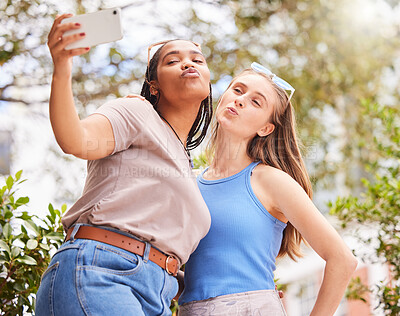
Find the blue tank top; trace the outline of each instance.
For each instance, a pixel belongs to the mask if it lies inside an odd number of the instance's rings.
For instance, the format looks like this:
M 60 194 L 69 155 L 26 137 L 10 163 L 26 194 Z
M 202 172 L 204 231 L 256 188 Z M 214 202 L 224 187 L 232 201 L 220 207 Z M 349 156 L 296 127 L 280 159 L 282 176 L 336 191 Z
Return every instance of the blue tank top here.
M 275 261 L 281 245 L 283 231 L 286 225 L 271 215 L 263 206 L 252 190 L 250 179 L 253 170 L 259 162 L 253 162 L 239 173 L 226 178 L 215 180 L 207 180 L 203 178 L 204 171 L 197 179 L 200 190 L 211 214 L 211 226 L 209 232 L 200 242 L 198 246 L 185 265 L 185 288 L 179 300 L 179 304 L 206 299 L 217 296 L 249 291 L 275 289 L 273 270 L 275 270 Z

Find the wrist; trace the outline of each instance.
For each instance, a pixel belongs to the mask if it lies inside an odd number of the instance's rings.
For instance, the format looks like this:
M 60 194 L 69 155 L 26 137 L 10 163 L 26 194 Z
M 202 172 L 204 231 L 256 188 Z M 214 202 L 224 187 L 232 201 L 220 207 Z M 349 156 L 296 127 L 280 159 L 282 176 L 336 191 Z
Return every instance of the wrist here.
M 70 81 L 72 78 L 72 73 L 66 69 L 54 68 L 53 75 L 52 77 L 53 81 Z

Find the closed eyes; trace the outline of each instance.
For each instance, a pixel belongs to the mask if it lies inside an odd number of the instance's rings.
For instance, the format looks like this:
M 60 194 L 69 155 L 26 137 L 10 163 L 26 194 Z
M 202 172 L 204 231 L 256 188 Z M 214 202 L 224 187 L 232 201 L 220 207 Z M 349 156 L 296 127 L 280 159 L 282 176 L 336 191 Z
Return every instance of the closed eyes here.
M 198 64 L 203 64 L 204 62 L 203 60 L 199 59 L 195 59 L 191 61 Z M 181 61 L 177 59 L 178 60 L 171 60 L 167 62 L 167 65 L 170 65 Z

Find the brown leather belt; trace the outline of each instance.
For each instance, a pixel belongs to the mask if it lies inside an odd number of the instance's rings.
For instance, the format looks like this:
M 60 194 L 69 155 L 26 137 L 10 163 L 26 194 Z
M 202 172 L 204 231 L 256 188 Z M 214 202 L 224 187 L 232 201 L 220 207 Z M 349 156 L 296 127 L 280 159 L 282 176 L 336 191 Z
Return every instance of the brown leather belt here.
M 143 257 L 145 249 L 145 243 L 130 237 L 111 231 L 97 227 L 91 226 L 80 226 L 74 237 L 76 239 L 89 239 L 105 243 L 128 251 Z M 162 268 L 165 269 L 168 274 L 176 276 L 178 271 L 178 261 L 174 257 L 164 254 L 151 246 L 149 256 L 149 260 L 155 263 Z M 74 227 L 70 227 L 67 232 L 66 240 L 69 240 Z

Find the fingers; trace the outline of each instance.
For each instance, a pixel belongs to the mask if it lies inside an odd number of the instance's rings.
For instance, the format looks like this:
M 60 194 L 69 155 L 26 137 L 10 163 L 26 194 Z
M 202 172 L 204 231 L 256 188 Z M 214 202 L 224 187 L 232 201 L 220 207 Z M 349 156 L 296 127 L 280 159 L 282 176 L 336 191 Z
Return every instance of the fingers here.
M 275 289 L 278 293 L 279 297 L 282 298 L 284 297 L 284 295 L 283 291 L 279 290 L 278 289 L 277 285 L 275 285 Z
M 64 51 L 70 56 L 76 56 L 81 55 L 88 52 L 90 49 L 90 47 L 86 47 L 84 48 L 80 48 L 68 50 Z
M 67 59 L 70 57 L 80 55 L 89 51 L 89 47 L 69 50 L 64 49 L 70 44 L 74 42 L 85 37 L 85 33 L 82 32 L 67 36 L 65 36 L 65 32 L 78 29 L 81 27 L 79 23 L 62 23 L 63 20 L 73 16 L 72 14 L 64 14 L 60 15 L 57 15 L 48 36 L 48 46 L 52 55 L 54 62 L 62 60 L 66 57 Z
M 59 24 L 56 26 L 51 34 L 49 34 L 48 41 L 48 45 L 50 49 L 54 47 L 55 45 L 59 44 L 60 41 L 69 43 L 76 40 L 80 39 L 84 37 L 84 33 L 78 33 L 71 36 L 64 36 L 64 33 L 67 31 L 78 29 L 81 27 L 79 23 L 65 23 L 63 24 Z
M 55 21 L 54 21 L 48 36 L 48 39 L 53 36 L 55 31 L 57 27 L 61 22 L 62 20 L 66 18 L 74 16 L 71 14 L 63 14 L 61 15 L 57 15 Z
M 63 36 L 55 42 L 50 44 L 49 42 L 49 46 L 51 50 L 52 49 L 53 52 L 57 52 L 63 50 L 64 50 L 67 45 L 85 37 L 85 33 L 78 33 L 68 36 Z

